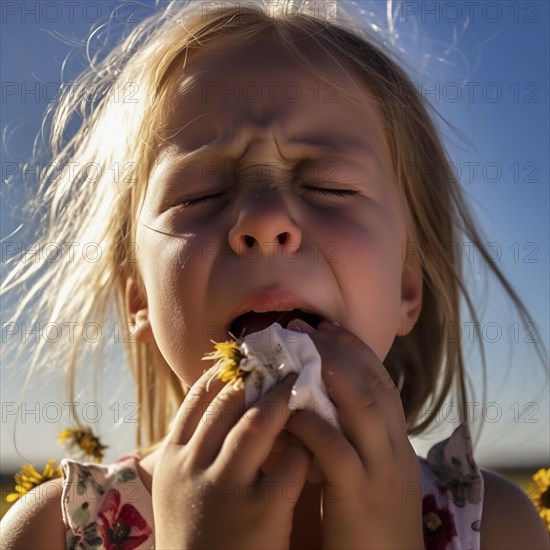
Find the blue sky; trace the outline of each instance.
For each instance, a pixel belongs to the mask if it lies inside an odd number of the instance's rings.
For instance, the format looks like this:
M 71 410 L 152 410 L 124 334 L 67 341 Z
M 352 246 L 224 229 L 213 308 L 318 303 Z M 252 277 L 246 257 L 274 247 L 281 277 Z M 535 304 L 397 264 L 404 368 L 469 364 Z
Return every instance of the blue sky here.
M 478 289 L 479 301 L 489 304 L 482 316 L 482 327 L 487 349 L 491 387 L 484 405 L 471 404 L 476 418 L 483 426 L 483 435 L 477 449 L 478 460 L 486 465 L 545 464 L 550 454 L 548 387 L 541 389 L 545 379 L 535 362 L 529 338 L 533 336 L 549 343 L 548 244 L 549 228 L 549 78 L 549 6 L 547 2 L 439 2 L 405 2 L 393 5 L 397 43 L 415 81 L 435 107 L 468 141 L 461 140 L 454 132 L 442 125 L 452 160 L 487 238 L 484 244 L 530 308 L 534 325 L 524 327 L 504 303 L 492 280 L 488 290 Z M 1 119 L 4 136 L 2 151 L 2 180 L 27 157 L 49 101 L 54 100 L 63 60 L 72 47 L 58 39 L 59 34 L 81 42 L 98 17 L 106 18 L 116 3 L 120 7 L 115 18 L 131 26 L 150 11 L 152 2 L 80 2 L 71 13 L 66 3 L 2 2 L 1 37 L 2 84 Z M 26 458 L 42 460 L 62 454 L 54 440 L 62 424 L 45 420 L 42 413 L 37 423 L 32 414 L 21 415 L 17 435 L 20 449 Z M 2 367 L 2 439 L 3 467 L 7 468 L 20 462 L 12 447 L 13 406 L 22 385 L 23 374 L 16 364 L 8 372 L 4 356 Z M 102 390 L 99 395 L 103 408 L 99 428 L 119 442 L 106 458 L 110 459 L 130 450 L 133 425 L 123 432 L 115 427 L 116 408 L 133 403 L 128 377 L 113 394 Z M 8 190 L 2 182 L 0 237 L 13 242 L 8 236 L 21 223 L 11 215 L 22 186 Z M 45 405 L 55 400 L 63 402 L 61 382 L 49 379 L 45 398 L 43 381 L 30 388 L 27 403 L 38 403 L 43 413 Z M 382 2 L 360 2 L 364 18 L 384 26 L 385 7 Z M 432 440 L 450 434 L 452 412 L 449 408 L 447 417 L 440 417 L 435 436 L 415 441 L 420 453 Z M 474 380 L 479 380 L 479 366 L 470 341 L 467 315 L 461 333 Z M 461 251 L 475 283 L 479 264 L 466 243 Z M 67 80 L 80 64 L 77 57 L 68 66 Z M 126 420 L 131 425 L 131 406 L 125 406 Z M 25 178 L 32 187 L 34 175 L 26 174 Z M 49 408 L 50 419 L 56 420 L 56 410 Z M 32 8 L 49 4 L 48 10 Z M 3 244 L 2 262 L 7 253 Z M 2 323 L 11 320 L 2 314 Z

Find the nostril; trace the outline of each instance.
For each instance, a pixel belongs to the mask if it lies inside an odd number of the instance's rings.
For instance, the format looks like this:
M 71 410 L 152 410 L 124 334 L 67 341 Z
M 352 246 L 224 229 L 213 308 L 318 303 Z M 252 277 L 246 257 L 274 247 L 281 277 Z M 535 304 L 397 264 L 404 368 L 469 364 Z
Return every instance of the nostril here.
M 283 245 L 287 242 L 288 238 L 288 233 L 286 232 L 282 233 L 277 236 L 278 243 L 281 245 Z
M 256 238 L 250 235 L 242 235 L 241 239 L 242 238 L 244 242 L 245 247 L 252 250 L 256 244 L 258 242 Z M 277 243 L 281 246 L 289 243 L 290 239 L 290 233 L 286 232 L 281 232 L 276 237 Z

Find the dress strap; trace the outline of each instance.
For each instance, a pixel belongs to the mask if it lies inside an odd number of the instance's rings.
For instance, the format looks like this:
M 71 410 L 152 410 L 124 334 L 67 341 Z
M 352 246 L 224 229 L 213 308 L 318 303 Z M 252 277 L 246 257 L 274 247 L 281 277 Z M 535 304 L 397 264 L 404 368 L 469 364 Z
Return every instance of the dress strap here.
M 423 512 L 425 545 L 428 550 L 436 550 L 480 549 L 480 528 L 484 488 L 482 475 L 473 458 L 471 438 L 467 424 L 461 424 L 450 437 L 434 445 L 428 453 L 427 459 L 421 459 L 421 466 L 423 485 Z

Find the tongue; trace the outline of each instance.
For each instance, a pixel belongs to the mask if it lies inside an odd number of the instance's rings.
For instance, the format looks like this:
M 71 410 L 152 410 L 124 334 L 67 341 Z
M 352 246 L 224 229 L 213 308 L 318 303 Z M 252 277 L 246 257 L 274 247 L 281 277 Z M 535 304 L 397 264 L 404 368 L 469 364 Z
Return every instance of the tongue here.
M 236 337 L 242 337 L 255 332 L 261 331 L 277 322 L 285 328 L 292 319 L 301 318 L 315 328 L 320 320 L 318 316 L 296 309 L 290 311 L 273 311 L 260 313 L 251 311 L 240 316 L 231 324 L 231 333 Z

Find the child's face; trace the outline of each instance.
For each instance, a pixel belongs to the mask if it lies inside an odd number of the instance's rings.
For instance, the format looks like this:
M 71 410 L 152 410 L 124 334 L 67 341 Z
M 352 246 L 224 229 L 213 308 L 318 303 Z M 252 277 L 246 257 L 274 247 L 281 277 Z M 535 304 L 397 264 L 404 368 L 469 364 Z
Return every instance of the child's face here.
M 419 315 L 422 282 L 419 268 L 403 263 L 403 243 L 407 240 L 404 214 L 379 121 L 366 94 L 366 109 L 351 102 L 341 92 L 342 70 L 324 65 L 335 77 L 329 85 L 265 44 L 218 52 L 204 51 L 189 59 L 181 85 L 173 100 L 173 113 L 166 117 L 170 130 L 150 179 L 137 230 L 137 256 L 148 299 L 139 299 L 135 284 L 128 284 L 128 305 L 132 319 L 138 322 L 137 338 L 144 342 L 154 338 L 169 365 L 190 386 L 207 366 L 200 357 L 212 349 L 211 341 L 226 339 L 234 317 L 249 310 L 263 311 L 304 309 L 338 322 L 359 336 L 383 360 L 397 334 L 404 334 Z M 251 332 L 272 323 L 272 316 L 255 316 L 232 327 L 239 332 L 245 324 Z M 204 197 L 208 199 L 184 205 L 186 201 Z

